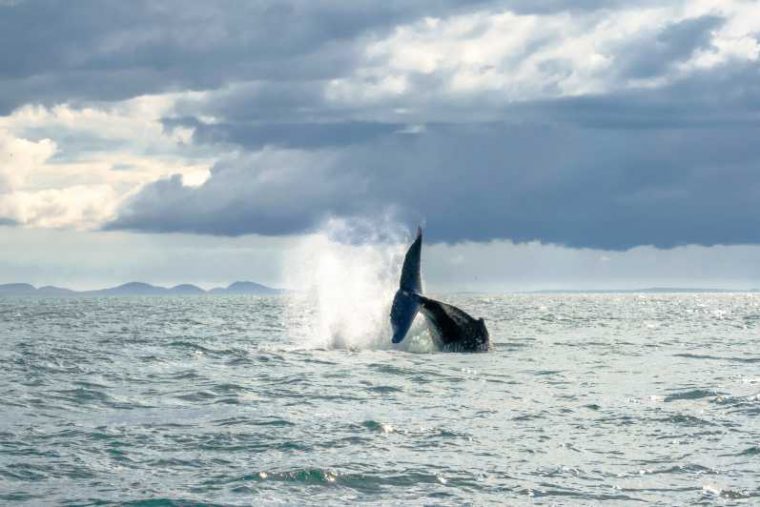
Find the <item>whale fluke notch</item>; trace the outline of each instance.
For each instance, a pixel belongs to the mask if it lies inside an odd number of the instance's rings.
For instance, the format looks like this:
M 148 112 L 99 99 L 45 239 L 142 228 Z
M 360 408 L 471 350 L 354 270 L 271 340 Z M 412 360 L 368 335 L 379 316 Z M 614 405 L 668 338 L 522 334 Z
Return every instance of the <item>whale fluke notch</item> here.
M 476 319 L 457 307 L 422 296 L 421 263 L 422 229 L 418 226 L 416 238 L 405 255 L 399 283 L 399 288 L 395 294 L 390 313 L 391 326 L 393 331 L 392 343 L 400 343 L 405 338 L 418 311 L 424 315 L 434 341 L 439 350 L 454 352 L 482 352 L 490 349 L 490 338 L 483 319 Z

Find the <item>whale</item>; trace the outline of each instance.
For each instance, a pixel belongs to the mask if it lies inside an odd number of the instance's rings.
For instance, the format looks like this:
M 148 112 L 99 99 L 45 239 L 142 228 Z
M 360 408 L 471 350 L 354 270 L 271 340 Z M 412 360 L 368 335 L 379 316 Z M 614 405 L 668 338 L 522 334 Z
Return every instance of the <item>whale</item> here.
M 458 307 L 424 296 L 422 292 L 421 265 L 422 229 L 418 227 L 415 239 L 406 252 L 401 271 L 398 287 L 391 306 L 390 317 L 392 332 L 391 340 L 393 344 L 400 344 L 408 333 L 414 320 L 419 312 L 423 315 L 434 344 L 438 350 L 445 352 L 485 352 L 491 349 L 490 337 L 483 318 L 476 319 Z

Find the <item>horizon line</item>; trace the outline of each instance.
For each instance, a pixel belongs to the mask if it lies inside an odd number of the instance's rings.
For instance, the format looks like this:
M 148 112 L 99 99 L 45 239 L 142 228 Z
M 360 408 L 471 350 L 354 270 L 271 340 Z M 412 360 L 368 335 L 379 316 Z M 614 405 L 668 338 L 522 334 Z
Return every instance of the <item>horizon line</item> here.
M 51 296 L 53 292 L 57 292 L 61 295 L 70 294 L 83 294 L 112 293 L 120 290 L 137 289 L 174 292 L 168 295 L 185 295 L 200 294 L 213 295 L 226 292 L 233 293 L 237 289 L 247 285 L 249 290 L 259 289 L 263 292 L 294 293 L 303 292 L 309 290 L 303 288 L 297 289 L 272 286 L 249 280 L 237 280 L 225 285 L 216 285 L 206 289 L 201 286 L 191 283 L 182 283 L 170 285 L 159 285 L 148 282 L 136 281 L 130 281 L 111 286 L 92 289 L 72 289 L 67 287 L 48 284 L 44 285 L 37 285 L 27 282 L 16 282 L 0 283 L 0 296 L 5 291 L 11 292 L 14 288 L 22 292 L 27 292 L 32 295 L 37 292 L 46 292 Z M 618 287 L 614 288 L 564 288 L 495 290 L 491 289 L 477 290 L 450 289 L 429 291 L 431 293 L 456 294 L 564 294 L 665 293 L 755 293 L 760 292 L 760 288 L 669 286 L 665 285 L 627 288 Z M 182 290 L 190 291 L 182 294 Z

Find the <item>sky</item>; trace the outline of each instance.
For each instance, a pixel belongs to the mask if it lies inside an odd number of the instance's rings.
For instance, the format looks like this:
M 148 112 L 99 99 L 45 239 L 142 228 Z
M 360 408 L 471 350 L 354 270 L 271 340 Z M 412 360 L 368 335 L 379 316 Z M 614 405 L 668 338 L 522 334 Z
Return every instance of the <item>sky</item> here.
M 202 1 L 0 0 L 0 281 L 92 288 L 134 280 L 165 284 L 189 282 L 209 287 L 245 278 L 274 285 L 288 284 L 288 273 L 319 236 L 350 246 L 402 244 L 419 223 L 426 229 L 425 277 L 432 287 L 448 290 L 610 289 L 654 286 L 760 288 L 760 8 L 754 0 L 615 1 L 593 0 L 420 0 L 415 2 L 354 0 Z

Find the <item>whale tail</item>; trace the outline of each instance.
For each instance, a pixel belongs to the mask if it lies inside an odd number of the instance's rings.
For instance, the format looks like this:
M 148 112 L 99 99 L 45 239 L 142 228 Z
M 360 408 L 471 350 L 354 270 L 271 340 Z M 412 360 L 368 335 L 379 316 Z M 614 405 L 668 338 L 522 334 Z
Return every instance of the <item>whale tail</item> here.
M 405 256 L 398 288 L 391 307 L 390 318 L 393 332 L 392 343 L 397 344 L 404 340 L 418 312 L 422 313 L 426 319 L 433 341 L 439 350 L 454 352 L 481 352 L 489 350 L 491 346 L 488 330 L 483 319 L 475 319 L 464 311 L 452 305 L 431 299 L 422 295 L 422 286 L 420 273 L 422 237 L 422 229 L 418 227 L 416 238 L 408 250 Z
M 418 294 L 422 294 L 421 272 L 421 260 L 422 232 L 421 227 L 418 226 L 415 240 L 409 248 L 405 256 L 399 283 L 399 288 L 408 292 Z
M 399 283 L 399 288 L 394 297 L 390 315 L 393 334 L 392 343 L 399 343 L 403 340 L 412 324 L 420 306 L 418 298 L 422 291 L 422 287 L 420 270 L 422 239 L 422 230 L 418 226 L 416 238 L 405 255 Z

